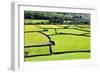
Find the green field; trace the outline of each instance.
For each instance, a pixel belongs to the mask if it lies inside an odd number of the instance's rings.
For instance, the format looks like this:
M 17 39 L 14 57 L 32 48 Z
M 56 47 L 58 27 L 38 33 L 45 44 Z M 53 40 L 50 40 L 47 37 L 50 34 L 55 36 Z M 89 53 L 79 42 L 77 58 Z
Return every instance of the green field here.
M 33 23 L 34 24 L 35 23 L 40 23 L 41 22 L 46 23 L 50 21 L 48 20 L 37 20 L 25 19 L 24 23 L 26 24 L 29 23 Z
M 40 24 L 42 25 L 24 25 L 24 32 L 25 30 L 24 37 L 24 43 L 25 41 L 24 45 L 27 46 L 32 45 L 36 45 L 47 44 L 49 41 L 49 39 L 44 35 L 37 31 L 40 31 L 45 34 L 49 36 L 51 39 L 51 40 L 55 42 L 55 45 L 52 46 L 52 49 L 53 53 L 58 53 L 63 52 L 74 51 L 71 53 L 72 52 L 68 53 L 55 54 L 43 56 L 33 56 L 35 55 L 39 55 L 50 54 L 49 47 L 49 46 L 34 47 L 24 48 L 25 56 L 28 56 L 24 58 L 25 62 L 32 61 L 39 61 L 56 60 L 62 60 L 79 59 L 89 59 L 90 57 L 90 52 L 79 52 L 82 51 L 89 51 L 90 49 L 90 26 L 85 25 L 79 26 L 71 25 L 71 26 L 67 28 L 63 28 L 66 26 L 66 27 L 69 25 L 44 25 Z M 73 52 L 75 51 L 80 51 L 78 52 Z M 43 31 L 46 30 L 48 31 Z
M 25 61 L 29 62 L 32 61 L 43 61 L 56 60 L 67 60 L 80 59 L 89 59 L 90 57 L 90 53 L 83 53 L 77 52 L 79 53 L 70 53 L 60 54 L 47 56 L 43 56 L 33 57 L 25 58 Z

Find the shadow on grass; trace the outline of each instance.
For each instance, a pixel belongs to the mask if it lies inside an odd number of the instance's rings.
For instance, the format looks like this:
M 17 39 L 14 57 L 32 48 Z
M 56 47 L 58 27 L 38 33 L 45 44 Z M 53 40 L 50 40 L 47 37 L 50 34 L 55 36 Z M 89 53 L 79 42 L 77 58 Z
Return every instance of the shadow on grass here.
M 58 52 L 54 52 L 51 54 L 44 54 L 34 55 L 24 56 L 24 58 L 34 57 L 45 56 L 55 55 L 60 54 L 68 53 L 72 53 L 83 52 L 92 52 L 89 50 L 79 50 L 81 51 L 77 50 L 75 51 L 70 51 Z
M 86 28 L 90 29 L 90 25 L 86 27 L 82 26 L 78 26 L 76 27 L 82 28 Z

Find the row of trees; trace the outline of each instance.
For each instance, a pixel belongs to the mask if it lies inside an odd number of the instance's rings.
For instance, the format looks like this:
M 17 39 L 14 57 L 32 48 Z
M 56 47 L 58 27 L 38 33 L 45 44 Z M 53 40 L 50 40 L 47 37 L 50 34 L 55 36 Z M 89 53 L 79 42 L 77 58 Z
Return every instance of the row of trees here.
M 24 19 L 28 19 L 41 20 L 49 20 L 49 23 L 58 23 L 56 24 L 60 23 L 61 24 L 68 23 L 71 24 L 69 23 L 83 24 L 84 23 L 85 24 L 89 24 L 90 22 L 90 14 L 76 13 L 69 13 L 55 12 L 50 12 L 36 11 L 24 11 Z M 42 23 L 43 23 L 43 22 L 42 21 Z

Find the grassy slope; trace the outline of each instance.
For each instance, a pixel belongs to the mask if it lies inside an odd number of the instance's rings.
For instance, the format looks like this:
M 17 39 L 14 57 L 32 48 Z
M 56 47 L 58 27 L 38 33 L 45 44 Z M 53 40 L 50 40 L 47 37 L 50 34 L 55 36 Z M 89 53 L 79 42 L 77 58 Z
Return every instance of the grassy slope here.
M 56 45 L 52 47 L 54 52 L 58 52 L 70 50 L 89 50 L 90 48 L 90 37 L 81 36 L 69 35 L 55 35 L 53 36 L 49 36 L 51 37 L 54 42 L 55 40 Z M 89 53 L 71 53 L 69 54 L 53 55 L 52 56 L 38 57 L 25 58 L 25 61 L 45 60 L 56 60 L 61 59 L 59 60 L 68 59 L 77 59 L 88 58 L 90 57 Z M 31 45 L 31 43 L 33 44 L 45 42 L 48 42 L 48 39 L 44 36 L 40 34 L 35 32 L 36 33 L 29 33 L 25 34 L 25 45 L 26 45 L 30 43 Z M 25 51 L 29 52 L 29 56 L 31 54 L 48 54 L 49 52 L 49 48 L 47 47 L 43 47 L 39 48 L 33 47 L 35 48 L 25 49 Z M 56 31 L 59 31 L 57 32 L 72 33 L 77 34 L 86 33 L 85 31 L 81 31 L 73 29 L 60 29 Z M 34 30 L 32 31 L 39 30 L 43 30 L 33 25 L 29 26 L 31 25 L 26 25 L 25 28 L 25 32 L 26 30 L 29 31 Z M 43 32 L 50 35 L 51 34 L 55 34 L 54 30 L 52 29 L 48 29 L 50 30 L 47 32 Z M 44 26 L 47 27 L 49 26 Z M 49 27 L 51 28 L 51 26 Z M 54 29 L 54 26 L 53 27 Z
M 69 53 L 61 54 L 53 55 L 45 56 L 31 57 L 23 59 L 26 61 L 30 61 L 28 62 L 33 61 L 42 61 L 55 60 L 66 60 L 79 59 L 89 59 L 90 57 L 90 53 L 82 53 L 79 52 L 75 53 Z
M 25 25 L 24 27 L 24 31 L 38 31 L 36 30 L 40 31 L 43 30 L 35 26 L 31 25 Z
M 54 36 L 53 35 L 52 40 L 53 38 L 56 44 L 53 48 L 53 51 L 57 51 L 62 52 L 60 51 L 64 51 L 68 50 L 66 51 L 71 50 L 69 51 L 73 50 L 71 51 L 76 50 L 89 50 L 90 46 L 89 48 L 90 44 L 88 43 L 90 43 L 90 39 L 87 37 L 83 37 L 71 35 L 63 35 L 65 36 L 60 35 L 58 36 Z M 66 46 L 65 47 L 65 45 L 66 45 Z

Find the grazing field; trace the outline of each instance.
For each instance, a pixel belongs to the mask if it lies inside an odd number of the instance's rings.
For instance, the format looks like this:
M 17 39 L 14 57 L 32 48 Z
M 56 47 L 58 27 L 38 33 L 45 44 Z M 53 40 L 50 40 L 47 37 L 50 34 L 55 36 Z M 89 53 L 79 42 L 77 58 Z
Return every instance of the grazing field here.
M 61 60 L 78 59 L 89 59 L 90 57 L 90 52 L 83 52 L 86 51 L 90 51 L 90 26 L 84 25 L 80 26 L 70 25 L 72 26 L 66 25 L 44 25 L 40 24 L 42 25 L 24 25 L 24 35 L 25 41 L 24 45 L 26 46 L 31 45 L 39 45 L 48 44 L 49 42 L 48 36 L 52 39 L 51 40 L 55 42 L 55 45 L 51 45 L 53 54 L 51 55 L 50 56 L 49 46 L 33 47 L 23 48 L 25 49 L 24 52 L 25 56 L 28 56 L 24 58 L 25 62 L 32 61 L 39 61 L 56 60 Z M 41 56 L 35 56 L 37 55 L 43 55 Z M 46 56 L 42 56 L 44 55 L 46 54 Z M 44 34 L 48 35 L 46 36 Z
M 40 23 L 43 22 L 44 23 L 48 23 L 50 21 L 48 20 L 37 20 L 25 19 L 24 23 L 26 24 L 29 23 L 34 23 L 32 24 L 36 23 Z
M 34 61 L 44 61 L 57 60 L 67 60 L 80 59 L 89 59 L 90 57 L 90 53 L 86 52 L 87 53 L 83 52 L 79 52 L 75 53 L 71 53 L 57 54 L 47 56 L 43 56 L 33 57 L 25 58 L 26 63 L 27 62 Z

